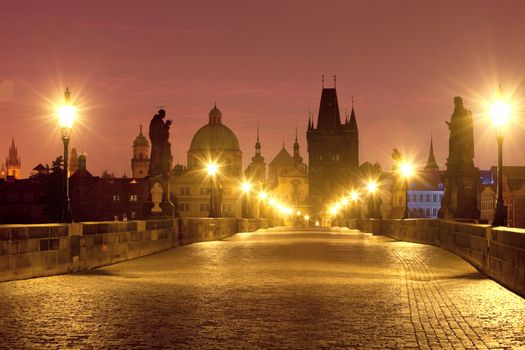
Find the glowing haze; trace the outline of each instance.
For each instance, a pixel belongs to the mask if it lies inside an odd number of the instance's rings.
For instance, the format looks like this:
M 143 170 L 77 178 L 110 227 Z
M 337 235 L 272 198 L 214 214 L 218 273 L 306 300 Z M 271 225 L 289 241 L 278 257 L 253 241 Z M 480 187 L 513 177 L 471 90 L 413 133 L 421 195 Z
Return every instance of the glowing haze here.
M 246 166 L 254 152 L 256 125 L 260 125 L 263 156 L 270 162 L 282 146 L 282 139 L 291 152 L 296 124 L 299 131 L 302 156 L 307 159 L 305 132 L 309 108 L 317 115 L 321 90 L 321 75 L 326 74 L 326 86 L 333 86 L 332 74 L 336 74 L 341 114 L 350 109 L 353 95 L 360 134 L 360 161 L 380 162 L 384 169 L 390 169 L 392 148 L 412 153 L 420 162 L 426 161 L 431 132 L 438 164 L 443 169 L 448 151 L 448 129 L 445 123 L 453 112 L 453 96 L 463 96 L 465 107 L 473 111 L 475 121 L 476 165 L 484 169 L 496 163 L 496 139 L 487 114 L 499 82 L 513 101 L 513 124 L 504 144 L 506 164 L 525 165 L 525 150 L 520 102 L 524 95 L 525 3 L 518 1 L 241 1 L 127 1 L 41 1 L 5 2 L 0 13 L 0 119 L 0 159 L 6 156 L 11 137 L 15 138 L 22 161 L 24 177 L 38 163 L 49 163 L 62 152 L 56 109 L 64 89 L 68 85 L 77 104 L 77 117 L 70 144 L 88 155 L 88 169 L 98 176 L 105 168 L 119 176 L 130 173 L 131 146 L 141 123 L 146 127 L 159 106 L 164 106 L 173 122 L 171 140 L 175 161 L 185 164 L 191 137 L 208 119 L 208 112 L 216 101 L 223 114 L 223 121 L 238 135 Z

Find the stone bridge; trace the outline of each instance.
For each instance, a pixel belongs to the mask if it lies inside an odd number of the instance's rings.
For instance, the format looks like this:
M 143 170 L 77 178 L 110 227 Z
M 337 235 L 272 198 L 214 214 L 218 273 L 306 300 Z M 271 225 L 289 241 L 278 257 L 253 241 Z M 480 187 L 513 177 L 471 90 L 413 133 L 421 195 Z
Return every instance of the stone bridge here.
M 152 348 L 195 349 L 320 349 L 381 348 L 492 349 L 525 347 L 525 300 L 487 278 L 464 260 L 451 252 L 434 246 L 405 242 L 345 228 L 274 228 L 232 235 L 222 240 L 190 244 L 148 256 L 100 268 L 69 274 L 0 283 L 0 348 L 148 349 Z

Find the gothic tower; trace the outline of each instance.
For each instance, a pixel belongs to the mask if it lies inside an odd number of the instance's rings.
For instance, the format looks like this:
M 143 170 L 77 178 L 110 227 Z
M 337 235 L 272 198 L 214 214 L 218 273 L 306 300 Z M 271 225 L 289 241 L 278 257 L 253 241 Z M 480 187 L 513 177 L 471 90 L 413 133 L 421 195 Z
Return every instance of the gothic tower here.
M 147 140 L 144 136 L 142 132 L 142 125 L 140 125 L 140 129 L 139 134 L 136 138 L 133 143 L 133 158 L 131 159 L 132 175 L 133 178 L 144 178 L 148 175 L 149 165 L 150 159 L 149 161 L 150 148 L 149 144 Z
M 14 138 L 13 136 L 12 141 L 12 142 L 10 146 L 8 156 L 5 163 L 6 168 L 8 177 L 14 177 L 15 179 L 19 179 L 20 177 L 21 160 L 18 154 L 16 146 L 15 145 Z
M 266 165 L 264 157 L 261 154 L 261 144 L 259 138 L 259 127 L 257 127 L 257 137 L 255 145 L 255 154 L 252 158 L 252 161 L 245 171 L 245 177 L 251 181 L 263 183 L 266 178 Z
M 327 88 L 323 86 L 316 128 L 312 117 L 308 122 L 307 138 L 309 161 L 309 201 L 311 214 L 317 217 L 321 216 L 325 212 L 327 204 L 342 194 L 357 182 L 357 171 L 359 164 L 359 151 L 357 123 L 353 103 L 350 119 L 341 124 L 336 88 Z

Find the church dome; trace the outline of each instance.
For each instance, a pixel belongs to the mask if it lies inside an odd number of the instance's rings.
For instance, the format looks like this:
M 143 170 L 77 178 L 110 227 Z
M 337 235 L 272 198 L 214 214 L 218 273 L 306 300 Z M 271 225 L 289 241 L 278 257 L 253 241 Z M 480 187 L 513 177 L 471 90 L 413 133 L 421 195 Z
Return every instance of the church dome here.
M 149 146 L 148 140 L 146 138 L 143 134 L 142 131 L 142 126 L 140 126 L 140 130 L 139 134 L 135 139 L 133 143 L 133 146 L 136 147 L 145 146 Z
M 209 123 L 198 130 L 191 141 L 190 151 L 228 150 L 229 151 L 240 151 L 239 143 L 235 134 L 226 126 L 222 124 L 222 112 L 215 106 L 209 113 Z
M 226 126 L 222 124 L 207 124 L 198 130 L 194 136 L 191 143 L 190 150 L 197 151 L 220 150 L 239 151 L 240 149 L 238 140 L 235 134 Z

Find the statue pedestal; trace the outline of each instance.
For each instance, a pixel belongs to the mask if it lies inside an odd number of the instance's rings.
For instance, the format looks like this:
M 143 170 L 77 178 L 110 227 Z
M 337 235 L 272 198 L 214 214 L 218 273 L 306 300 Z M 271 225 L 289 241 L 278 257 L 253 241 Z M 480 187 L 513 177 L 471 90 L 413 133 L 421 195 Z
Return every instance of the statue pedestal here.
M 462 169 L 448 169 L 443 176 L 443 180 L 445 191 L 438 215 L 439 218 L 450 219 L 469 219 L 473 220 L 478 219 L 480 214 L 477 203 L 478 188 L 480 180 L 479 169 L 474 166 Z
M 145 204 L 145 212 L 147 217 L 153 217 L 157 218 L 164 217 L 174 217 L 175 213 L 175 209 L 173 204 L 170 200 L 170 191 L 169 184 L 168 180 L 160 176 L 149 177 L 149 183 L 150 201 Z

